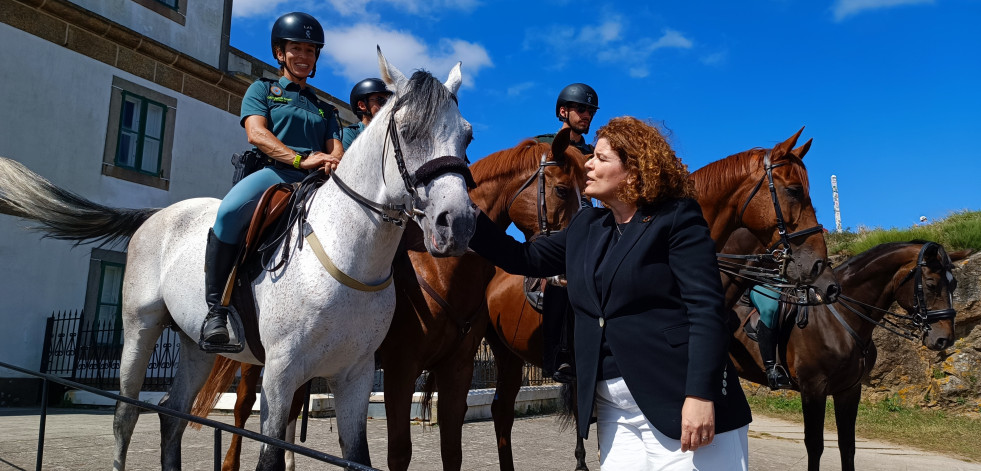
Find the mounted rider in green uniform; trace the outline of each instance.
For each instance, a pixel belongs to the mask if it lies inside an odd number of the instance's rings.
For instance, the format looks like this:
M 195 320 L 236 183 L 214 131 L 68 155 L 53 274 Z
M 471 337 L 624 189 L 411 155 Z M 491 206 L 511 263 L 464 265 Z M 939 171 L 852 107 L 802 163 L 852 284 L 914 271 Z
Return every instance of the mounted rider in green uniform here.
M 221 202 L 213 228 L 209 232 L 205 256 L 205 282 L 206 300 L 209 310 L 200 330 L 199 346 L 202 350 L 212 353 L 241 351 L 242 345 L 229 345 L 228 316 L 233 311 L 222 303 L 222 296 L 239 253 L 239 245 L 243 240 L 255 207 L 264 191 L 276 183 L 293 183 L 301 181 L 310 171 L 322 168 L 328 171 L 335 169 L 343 154 L 335 108 L 319 99 L 306 83 L 307 78 L 314 76 L 319 55 L 324 43 L 324 32 L 318 21 L 307 13 L 295 12 L 283 15 L 273 25 L 271 35 L 271 49 L 280 67 L 281 78 L 277 81 L 261 79 L 251 85 L 243 98 L 241 110 L 241 124 L 245 128 L 249 141 L 260 155 L 265 167 L 249 175 L 234 185 Z
M 549 282 L 544 289 L 542 304 L 542 327 L 544 347 L 543 370 L 558 382 L 571 382 L 575 376 L 573 361 L 573 348 L 571 344 L 573 315 L 568 300 L 568 293 L 565 287 Z M 583 83 L 573 83 L 562 89 L 557 98 L 555 108 L 555 115 L 562 123 L 561 129 L 570 128 L 570 143 L 585 155 L 593 154 L 593 146 L 585 141 L 584 135 L 588 134 L 590 125 L 599 106 L 598 96 L 593 88 Z M 538 142 L 551 143 L 554 139 L 555 133 L 536 136 Z M 583 198 L 582 206 L 591 206 L 588 198 Z
M 343 148 L 347 150 L 356 137 L 361 133 L 370 122 L 378 111 L 388 100 L 392 96 L 392 92 L 387 89 L 385 84 L 380 78 L 366 78 L 355 85 L 352 89 L 349 102 L 352 110 L 360 121 L 344 128 L 342 142 Z

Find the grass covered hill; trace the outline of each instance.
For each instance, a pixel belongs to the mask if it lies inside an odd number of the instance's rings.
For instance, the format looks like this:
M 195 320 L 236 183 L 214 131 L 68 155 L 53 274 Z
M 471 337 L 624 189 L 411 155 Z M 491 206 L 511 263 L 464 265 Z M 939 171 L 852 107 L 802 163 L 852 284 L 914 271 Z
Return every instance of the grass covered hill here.
M 829 255 L 840 255 L 853 256 L 880 244 L 890 242 L 907 242 L 913 240 L 923 240 L 936 242 L 942 244 L 948 252 L 971 248 L 975 252 L 981 251 L 981 211 L 961 211 L 932 223 L 904 229 L 866 229 L 862 228 L 857 231 L 832 232 L 825 234 Z

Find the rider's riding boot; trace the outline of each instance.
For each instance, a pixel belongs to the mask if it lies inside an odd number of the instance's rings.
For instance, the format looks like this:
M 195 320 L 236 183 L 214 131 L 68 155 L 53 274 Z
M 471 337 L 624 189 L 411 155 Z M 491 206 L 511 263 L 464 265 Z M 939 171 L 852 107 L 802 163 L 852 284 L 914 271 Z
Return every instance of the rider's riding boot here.
M 571 383 L 575 381 L 576 374 L 574 366 L 572 364 L 572 359 L 571 352 L 564 348 L 562 348 L 557 352 L 555 362 L 557 365 L 556 370 L 552 376 L 553 380 L 560 383 Z
M 781 389 L 791 389 L 791 382 L 789 376 L 782 365 L 777 364 L 776 359 L 776 344 L 775 333 L 761 321 L 757 325 L 757 339 L 769 387 L 774 390 Z
M 227 281 L 238 254 L 238 246 L 234 244 L 227 244 L 218 239 L 211 229 L 208 235 L 205 258 L 205 279 L 206 299 L 209 309 L 201 330 L 199 345 L 203 350 L 208 351 L 210 346 L 223 346 L 229 343 L 229 333 L 226 324 L 230 309 L 222 305 L 221 300 Z

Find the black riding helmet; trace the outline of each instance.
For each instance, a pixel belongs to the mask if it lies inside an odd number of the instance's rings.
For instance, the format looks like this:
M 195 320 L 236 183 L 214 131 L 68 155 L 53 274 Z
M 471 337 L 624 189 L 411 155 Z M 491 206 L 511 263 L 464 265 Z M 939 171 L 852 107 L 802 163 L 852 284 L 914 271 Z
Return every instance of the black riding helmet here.
M 582 104 L 591 107 L 595 109 L 599 109 L 598 102 L 598 96 L 592 87 L 583 83 L 574 83 L 565 87 L 560 93 L 557 99 L 555 109 L 555 114 L 561 121 L 562 119 L 559 112 L 561 107 L 570 102 Z
M 367 96 L 373 93 L 385 93 L 391 95 L 391 93 L 387 88 L 385 83 L 380 78 L 367 78 L 357 83 L 352 89 L 350 96 L 350 104 L 352 111 L 356 114 L 358 119 L 362 119 L 363 112 L 357 106 L 358 101 L 365 101 L 367 106 Z
M 316 48 L 315 58 L 319 59 L 320 51 L 324 44 L 324 30 L 318 21 L 311 15 L 301 12 L 291 12 L 283 15 L 277 19 L 272 28 L 271 35 L 271 47 L 273 56 L 282 68 L 285 64 L 276 57 L 276 49 L 285 50 L 285 41 L 290 41 L 314 44 Z M 314 77 L 316 70 L 315 63 L 309 77 Z

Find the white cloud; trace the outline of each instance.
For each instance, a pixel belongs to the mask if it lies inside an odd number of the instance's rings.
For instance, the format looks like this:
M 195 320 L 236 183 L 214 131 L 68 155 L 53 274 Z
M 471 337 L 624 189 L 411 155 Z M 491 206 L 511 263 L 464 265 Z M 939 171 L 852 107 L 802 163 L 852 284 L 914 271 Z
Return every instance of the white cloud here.
M 480 0 L 329 0 L 234 0 L 233 5 L 233 17 L 249 17 L 267 15 L 271 12 L 283 10 L 279 6 L 289 2 L 289 11 L 304 11 L 312 13 L 323 8 L 324 4 L 328 4 L 333 9 L 333 13 L 346 17 L 367 18 L 378 18 L 377 14 L 369 13 L 369 4 L 374 3 L 377 10 L 393 9 L 416 15 L 431 15 L 446 11 L 459 11 L 470 12 L 480 6 Z
M 662 49 L 690 49 L 694 47 L 693 41 L 678 31 L 666 28 L 660 37 L 655 38 L 625 34 L 628 27 L 627 21 L 622 16 L 614 14 L 604 14 L 605 20 L 597 24 L 574 28 L 567 25 L 552 25 L 548 27 L 531 29 L 526 32 L 523 48 L 541 50 L 549 56 L 548 64 L 553 68 L 561 69 L 570 62 L 585 58 L 624 66 L 631 76 L 640 78 L 648 75 L 648 62 L 655 51 Z
M 510 86 L 506 92 L 509 97 L 516 97 L 520 95 L 525 91 L 530 89 L 534 87 L 535 83 L 530 81 L 526 81 L 528 82 L 524 82 Z
M 268 15 L 272 11 L 278 11 L 278 5 L 288 2 L 285 0 L 235 0 L 232 5 L 232 11 L 233 17 L 239 17 L 237 18 Z
M 709 54 L 701 57 L 700 59 L 703 64 L 708 65 L 720 65 L 725 63 L 727 59 L 727 52 L 723 51 Z
M 387 60 L 409 76 L 415 69 L 426 69 L 444 81 L 452 66 L 459 61 L 463 62 L 464 87 L 472 87 L 476 77 L 483 68 L 494 66 L 484 46 L 459 39 L 441 39 L 436 47 L 431 47 L 409 32 L 389 30 L 373 24 L 362 23 L 343 29 L 330 29 L 325 32 L 326 45 L 322 53 L 322 67 L 331 69 L 351 82 L 379 75 L 376 51 L 376 45 L 380 46 Z
M 832 8 L 835 22 L 841 21 L 848 17 L 865 11 L 879 9 L 888 8 L 905 5 L 928 4 L 933 4 L 935 0 L 836 0 Z

